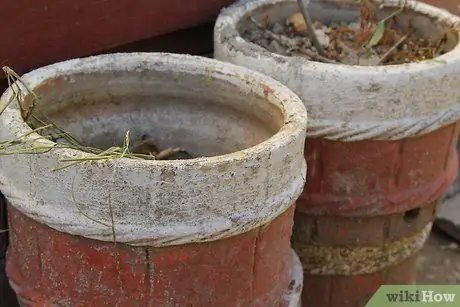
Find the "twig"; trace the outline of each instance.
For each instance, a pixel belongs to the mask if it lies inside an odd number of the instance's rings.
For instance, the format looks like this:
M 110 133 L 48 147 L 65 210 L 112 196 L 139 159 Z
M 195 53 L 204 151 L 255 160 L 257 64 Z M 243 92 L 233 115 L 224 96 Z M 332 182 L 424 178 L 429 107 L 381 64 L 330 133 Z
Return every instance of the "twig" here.
M 21 139 L 23 139 L 30 135 L 34 133 L 38 133 L 43 130 L 53 127 L 53 126 L 54 125 L 51 124 L 35 129 L 34 130 L 24 134 L 17 138 L 9 141 L 3 142 L 0 143 L 0 145 L 7 147 L 11 144 L 15 145 L 21 143 Z
M 405 40 L 409 37 L 411 33 L 408 33 L 402 37 L 390 48 L 382 55 L 377 65 L 381 65 L 392 52 Z
M 9 229 L 0 229 L 0 234 L 5 233 L 9 231 Z
M 50 151 L 55 147 L 53 146 L 37 146 L 33 147 L 16 150 L 11 150 L 4 152 L 0 152 L 0 156 L 5 156 L 23 154 L 42 154 L 46 153 Z M 2 150 L 5 149 L 0 147 L 1 151 Z
M 27 92 L 33 96 L 33 100 L 30 106 L 27 111 L 23 108 L 21 104 L 19 104 L 19 105 L 24 121 L 27 121 L 34 110 L 36 105 L 36 103 L 38 100 L 38 96 L 32 91 L 29 88 L 22 80 L 20 76 L 14 71 L 8 67 L 6 66 L 1 67 L 7 76 L 9 88 L 10 87 L 15 95 L 19 103 L 19 98 L 16 94 L 19 94 L 21 91 L 19 84 L 21 84 L 27 91 Z M 18 92 L 16 93 L 14 90 L 13 84 L 17 84 L 16 85 Z M 12 83 L 10 82 L 15 81 Z M 18 84 L 15 83 L 17 82 Z
M 440 50 L 442 46 L 447 40 L 447 31 L 444 31 L 444 33 L 440 40 L 437 42 L 435 48 L 434 47 L 433 57 L 436 57 L 440 52 Z
M 316 35 L 311 18 L 310 17 L 307 9 L 307 5 L 303 2 L 305 0 L 297 0 L 299 7 L 304 19 L 307 26 L 307 31 L 317 51 L 320 56 L 325 56 L 325 52 Z
M 75 190 L 75 183 L 77 174 L 76 173 L 73 177 L 71 184 L 71 196 L 74 203 L 75 207 L 80 214 L 89 220 L 90 220 L 98 224 L 103 226 L 108 227 L 111 229 L 113 242 L 115 245 L 116 241 L 116 233 L 114 221 L 113 210 L 111 199 L 111 192 L 109 188 L 108 195 L 108 201 L 109 211 L 111 222 L 111 224 L 108 224 L 91 217 L 86 213 L 82 211 L 76 199 Z
M 20 109 L 22 118 L 30 127 L 35 129 L 16 138 L 11 140 L 0 142 L 0 156 L 5 155 L 30 154 L 42 154 L 56 148 L 67 148 L 86 152 L 92 154 L 92 156 L 81 158 L 60 159 L 59 162 L 65 162 L 65 164 L 57 167 L 52 171 L 57 171 L 86 162 L 97 161 L 102 161 L 107 162 L 122 158 L 155 160 L 156 159 L 165 159 L 171 155 L 182 150 L 178 148 L 171 148 L 164 150 L 157 155 L 148 155 L 140 153 L 132 153 L 129 151 L 130 143 L 130 132 L 126 131 L 122 147 L 114 147 L 104 150 L 85 146 L 79 142 L 71 135 L 51 122 L 44 112 L 40 111 L 40 98 L 22 81 L 20 76 L 8 67 L 4 66 L 3 70 L 6 74 L 9 86 L 12 92 L 11 99 L 5 104 L 0 106 L 0 116 L 12 101 L 16 100 Z M 49 145 L 38 145 L 34 143 L 29 147 L 19 146 L 29 141 L 38 141 L 39 139 L 30 140 L 26 138 L 35 132 L 45 139 L 49 139 L 55 142 Z M 32 95 L 32 101 L 30 107 L 24 108 L 22 103 L 26 95 Z M 64 141 L 57 144 L 56 137 Z

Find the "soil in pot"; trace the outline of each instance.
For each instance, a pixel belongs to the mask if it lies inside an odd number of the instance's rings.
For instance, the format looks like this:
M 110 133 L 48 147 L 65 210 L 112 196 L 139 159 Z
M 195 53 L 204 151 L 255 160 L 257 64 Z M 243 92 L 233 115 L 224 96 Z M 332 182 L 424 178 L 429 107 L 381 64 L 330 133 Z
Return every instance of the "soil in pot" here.
M 457 43 L 457 38 L 451 29 L 452 25 L 442 24 L 430 17 L 415 12 L 406 1 L 402 1 L 401 6 L 384 6 L 371 0 L 364 0 L 359 4 L 334 1 L 311 2 L 307 9 L 313 22 L 314 32 L 323 50 L 318 51 L 309 33 L 307 24 L 296 2 L 282 2 L 261 7 L 239 23 L 239 31 L 243 38 L 264 48 L 271 52 L 287 56 L 300 56 L 312 61 L 368 66 L 391 65 L 409 63 L 433 59 L 451 50 Z

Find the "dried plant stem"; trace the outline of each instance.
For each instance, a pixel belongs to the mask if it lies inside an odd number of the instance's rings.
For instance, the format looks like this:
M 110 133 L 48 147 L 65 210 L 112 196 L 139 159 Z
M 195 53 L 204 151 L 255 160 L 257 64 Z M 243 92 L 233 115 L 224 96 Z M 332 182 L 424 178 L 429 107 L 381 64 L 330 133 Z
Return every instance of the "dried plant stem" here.
M 8 67 L 4 66 L 3 69 L 7 77 L 9 86 L 13 94 L 10 100 L 0 107 L 0 116 L 12 101 L 16 100 L 21 111 L 21 115 L 25 121 L 33 128 L 39 126 L 28 133 L 9 141 L 0 142 L 0 155 L 35 154 L 42 154 L 56 148 L 64 148 L 82 151 L 92 154 L 93 156 L 83 158 L 63 159 L 58 161 L 65 164 L 54 169 L 54 171 L 59 171 L 78 164 L 91 161 L 109 161 L 121 158 L 142 159 L 152 160 L 159 159 L 165 159 L 172 154 L 182 150 L 175 148 L 171 148 L 161 151 L 158 158 L 156 155 L 148 155 L 140 153 L 132 153 L 129 151 L 130 139 L 129 130 L 125 134 L 124 142 L 122 147 L 112 147 L 106 150 L 85 146 L 79 142 L 71 135 L 53 123 L 39 107 L 39 97 L 23 82 L 18 74 Z M 15 149 L 14 146 L 18 146 L 28 141 L 35 141 L 26 138 L 33 134 L 38 134 L 42 137 L 53 141 L 57 139 L 63 139 L 64 143 L 53 143 L 49 145 L 37 144 L 32 144 L 28 147 Z M 26 110 L 21 103 L 26 95 L 32 95 L 32 102 L 30 107 Z
M 3 66 L 2 68 L 6 75 L 9 87 L 11 88 L 14 94 L 11 100 L 6 104 L 5 109 L 9 105 L 14 98 L 19 102 L 23 96 L 22 91 L 19 85 L 22 85 L 27 91 L 29 93 L 33 96 L 32 102 L 28 110 L 25 110 L 22 105 L 23 104 L 18 103 L 20 108 L 22 117 L 23 117 L 24 121 L 28 121 L 29 118 L 35 108 L 36 103 L 38 99 L 37 95 L 32 91 L 29 88 L 21 79 L 19 75 L 7 66 Z M 4 110 L 4 107 L 0 112 L 1 115 Z M 15 89 L 16 86 L 16 91 Z
M 402 37 L 389 49 L 388 49 L 386 53 L 382 55 L 377 65 L 381 65 L 394 50 L 410 36 L 410 32 Z
M 71 185 L 71 196 L 74 203 L 75 207 L 80 214 L 89 220 L 90 220 L 96 223 L 105 227 L 109 227 L 111 229 L 113 242 L 115 245 L 116 241 L 116 237 L 114 221 L 112 204 L 111 203 L 111 194 L 109 189 L 109 193 L 108 199 L 109 203 L 109 212 L 111 220 L 111 224 L 108 224 L 100 221 L 90 216 L 82 211 L 76 199 L 75 190 L 75 186 L 76 174 L 73 178 Z
M 307 26 L 307 31 L 317 51 L 320 56 L 325 57 L 325 52 L 323 48 L 316 35 L 312 20 L 311 19 L 307 9 L 307 5 L 304 2 L 304 0 L 297 0 L 300 10 Z
M 55 171 L 64 169 L 77 164 L 89 161 L 108 161 L 116 159 L 125 157 L 127 154 L 130 142 L 130 131 L 128 130 L 125 134 L 123 148 L 117 147 L 112 147 L 106 150 L 101 152 L 93 157 L 78 158 L 70 159 L 63 159 L 59 162 L 71 162 L 70 164 L 59 167 L 54 169 Z
M 39 109 L 39 97 L 32 91 L 29 88 L 13 70 L 5 66 L 3 70 L 7 76 L 9 86 L 12 92 L 12 98 L 4 105 L 0 106 L 0 114 L 1 116 L 10 103 L 16 100 L 19 106 L 23 120 L 33 128 L 35 123 L 40 126 L 12 140 L 0 142 L 0 155 L 35 154 L 42 154 L 56 148 L 67 148 L 87 152 L 93 156 L 82 158 L 72 158 L 59 160 L 59 162 L 65 162 L 65 165 L 55 168 L 54 171 L 62 170 L 85 162 L 94 161 L 108 162 L 113 160 L 122 158 L 141 159 L 166 159 L 174 153 L 181 152 L 181 148 L 169 148 L 162 151 L 155 155 L 150 155 L 131 153 L 129 149 L 131 141 L 130 138 L 130 130 L 126 131 L 122 147 L 111 147 L 105 150 L 84 146 L 71 135 L 58 127 L 48 119 L 44 112 Z M 82 211 L 76 199 L 75 192 L 75 186 L 76 174 L 71 183 L 71 196 L 77 210 L 81 215 L 90 220 L 105 227 L 109 227 L 111 230 L 113 242 L 116 243 L 116 233 L 112 200 L 111 190 L 108 191 L 108 203 L 110 218 L 110 223 L 104 223 L 90 216 L 86 213 Z M 34 141 L 46 139 L 52 140 L 56 138 L 63 138 L 68 143 L 60 144 L 54 142 L 47 145 L 42 143 L 34 145 Z M 26 110 L 22 104 L 23 100 L 26 95 L 32 95 L 32 99 L 30 107 Z M 33 142 L 30 147 L 14 149 L 9 149 L 12 147 L 22 145 L 29 141 Z M 9 231 L 8 229 L 0 229 L 0 234 Z M 34 134 L 39 134 L 35 140 L 30 136 Z M 46 130 L 50 130 L 50 134 L 46 134 Z
M 48 125 L 44 126 L 33 130 L 15 139 L 8 141 L 4 142 L 0 142 L 0 149 L 4 147 L 6 148 L 7 147 L 11 145 L 15 145 L 21 143 L 21 140 L 34 133 L 38 133 L 42 131 L 43 130 L 53 127 L 52 123 Z

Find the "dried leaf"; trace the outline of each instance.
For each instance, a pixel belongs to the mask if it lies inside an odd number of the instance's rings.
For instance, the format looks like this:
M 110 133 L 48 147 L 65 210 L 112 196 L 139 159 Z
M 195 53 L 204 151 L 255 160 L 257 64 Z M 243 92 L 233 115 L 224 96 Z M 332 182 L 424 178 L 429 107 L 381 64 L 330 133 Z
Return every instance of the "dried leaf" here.
M 295 32 L 303 35 L 307 35 L 308 33 L 307 24 L 306 26 L 305 20 L 302 14 L 300 13 L 296 13 L 292 15 L 286 20 L 287 25 L 291 26 Z
M 385 21 L 381 21 L 377 26 L 372 36 L 365 47 L 367 49 L 371 48 L 375 46 L 379 43 L 383 36 L 385 32 L 386 27 L 386 23 Z

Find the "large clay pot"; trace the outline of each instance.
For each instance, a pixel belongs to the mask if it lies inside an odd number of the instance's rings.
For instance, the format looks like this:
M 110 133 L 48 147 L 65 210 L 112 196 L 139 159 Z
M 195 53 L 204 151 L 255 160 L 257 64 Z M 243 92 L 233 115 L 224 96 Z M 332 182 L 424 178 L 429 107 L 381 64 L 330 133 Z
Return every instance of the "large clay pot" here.
M 7 255 L 7 275 L 23 306 L 211 306 L 298 306 L 302 276 L 299 261 L 290 246 L 295 201 L 302 191 L 305 180 L 306 164 L 303 156 L 306 128 L 306 111 L 299 98 L 284 86 L 270 78 L 243 68 L 209 59 L 182 55 L 135 53 L 106 55 L 67 61 L 36 70 L 23 76 L 23 80 L 40 98 L 39 109 L 55 124 L 89 146 L 103 148 L 121 144 L 128 129 L 132 143 L 145 135 L 159 147 L 179 146 L 197 158 L 169 161 L 122 158 L 111 161 L 88 162 L 58 171 L 53 170 L 63 158 L 93 156 L 85 151 L 58 147 L 44 154 L 3 156 L 0 160 L 0 188 L 7 197 L 11 239 Z M 17 103 L 12 103 L 0 117 L 0 140 L 10 140 L 32 130 L 22 119 Z M 55 144 L 32 132 L 21 146 Z M 12 98 L 13 93 L 10 88 L 2 97 L 2 103 Z M 34 98 L 29 93 L 20 103 L 27 106 Z
M 297 0 L 257 0 L 253 1 L 240 1 L 222 11 L 215 25 L 215 58 L 251 68 L 273 77 L 289 87 L 303 99 L 309 113 L 306 153 L 308 168 L 307 185 L 298 202 L 294 226 L 293 244 L 301 259 L 304 267 L 303 306 L 340 307 L 348 306 L 362 307 L 382 284 L 408 284 L 414 281 L 414 260 L 429 234 L 434 217 L 437 201 L 451 184 L 457 173 L 458 158 L 455 151 L 460 113 L 460 47 L 458 43 L 459 28 L 454 27 L 460 20 L 446 11 L 419 2 L 409 1 L 409 10 L 404 13 L 414 17 L 417 29 L 433 39 L 439 38 L 447 31 L 448 43 L 453 49 L 435 60 L 399 65 L 369 67 L 313 62 L 300 57 L 291 57 L 274 54 L 242 38 L 241 32 L 255 27 L 248 17 L 271 22 L 285 22 L 290 15 L 298 11 Z M 358 16 L 357 4 L 326 0 L 310 2 L 309 11 L 313 18 L 321 20 L 354 21 Z M 395 8 L 399 1 L 386 1 L 386 5 Z

